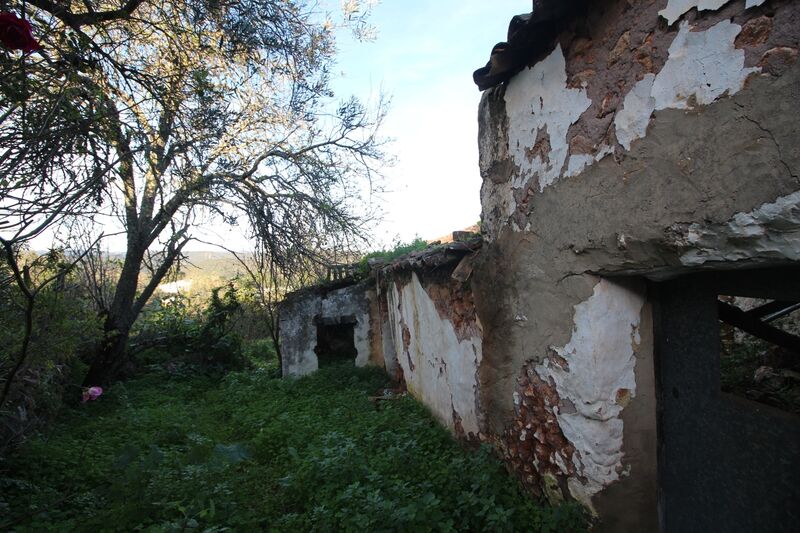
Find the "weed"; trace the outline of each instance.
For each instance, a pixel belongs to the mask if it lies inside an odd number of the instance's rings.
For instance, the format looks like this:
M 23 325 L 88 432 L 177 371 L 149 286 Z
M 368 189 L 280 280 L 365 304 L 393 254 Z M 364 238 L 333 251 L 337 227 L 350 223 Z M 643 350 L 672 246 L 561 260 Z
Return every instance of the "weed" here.
M 99 400 L 68 411 L 48 433 L 30 441 L 9 457 L 0 478 L 0 505 L 6 517 L 0 527 L 13 523 L 18 531 L 115 530 L 179 531 L 185 529 L 255 531 L 582 531 L 586 525 L 577 506 L 545 507 L 527 498 L 487 448 L 466 452 L 416 401 L 407 397 L 376 410 L 367 397 L 386 383 L 382 371 L 338 365 L 323 369 L 312 376 L 295 380 L 274 379 L 267 369 L 228 373 L 220 382 L 201 375 L 175 375 L 159 371 L 113 387 Z

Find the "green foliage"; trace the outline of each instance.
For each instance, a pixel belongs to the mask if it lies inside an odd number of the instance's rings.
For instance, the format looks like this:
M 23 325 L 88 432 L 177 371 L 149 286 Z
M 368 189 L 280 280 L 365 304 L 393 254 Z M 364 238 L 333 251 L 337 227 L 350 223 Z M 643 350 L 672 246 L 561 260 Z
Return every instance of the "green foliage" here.
M 262 370 L 267 372 L 274 377 L 280 377 L 280 368 L 277 351 L 272 340 L 273 339 L 256 339 L 258 340 L 246 341 L 243 344 L 243 355 L 249 367 Z
M 123 385 L 113 386 L 99 401 L 86 404 L 64 416 L 47 437 L 31 441 L 10 457 L 0 478 L 0 508 L 5 507 L 6 523 L 14 521 L 18 532 L 81 530 L 127 531 L 230 530 L 243 531 L 584 531 L 586 524 L 577 506 L 544 507 L 526 497 L 487 448 L 467 452 L 412 398 L 383 403 L 378 410 L 366 397 L 384 385 L 386 379 L 381 370 L 331 366 L 301 380 L 275 380 L 264 370 L 230 373 L 220 382 L 202 376 L 178 377 L 164 373 L 147 375 Z
M 232 325 L 232 331 L 241 336 L 244 341 L 255 341 L 272 336 L 272 326 L 277 318 L 275 307 L 276 302 L 270 299 L 273 295 L 278 300 L 277 292 L 269 289 L 263 292 L 249 276 L 237 276 L 231 280 L 237 288 L 237 294 L 240 304 L 240 310 L 235 321 Z
M 143 313 L 133 344 L 134 350 L 146 347 L 140 357 L 140 362 L 159 362 L 165 355 L 173 359 L 182 359 L 199 364 L 208 369 L 225 371 L 243 368 L 245 363 L 242 351 L 242 339 L 231 331 L 232 322 L 241 309 L 236 287 L 232 283 L 223 288 L 216 288 L 211 291 L 211 295 L 205 307 L 197 309 L 189 298 L 178 294 L 161 298 L 151 303 L 150 308 Z
M 26 254 L 19 262 L 29 287 L 36 287 L 42 280 L 58 275 L 54 281 L 42 287 L 36 295 L 33 309 L 31 335 L 25 362 L 14 378 L 8 401 L 0 413 L 0 456 L 5 447 L 18 441 L 41 423 L 55 417 L 65 399 L 80 399 L 80 387 L 86 367 L 79 357 L 101 337 L 101 324 L 86 295 L 80 288 L 74 272 L 64 268 L 65 258 L 61 251 L 51 251 L 44 255 Z M 16 284 L 8 282 L 0 285 L 0 385 L 4 385 L 19 358 L 24 335 L 24 296 Z M 9 276 L 9 266 L 4 262 L 0 268 L 0 278 Z
M 797 360 L 797 354 L 783 350 L 763 340 L 742 332 L 737 332 L 737 340 L 729 346 L 722 342 L 720 362 L 720 385 L 722 391 L 779 408 L 800 415 L 800 381 L 796 377 L 800 371 L 800 364 Z M 797 318 L 790 316 L 774 321 L 773 325 L 797 335 L 798 329 Z M 773 376 L 756 380 L 755 377 L 761 367 Z M 783 377 L 781 373 L 786 373 L 791 377 Z
M 391 249 L 372 252 L 364 256 L 359 262 L 359 270 L 362 275 L 367 275 L 369 272 L 368 260 L 373 259 L 381 259 L 387 262 L 412 252 L 425 249 L 429 246 L 427 242 L 419 237 L 415 237 L 411 242 L 405 243 L 400 241 L 396 241 Z

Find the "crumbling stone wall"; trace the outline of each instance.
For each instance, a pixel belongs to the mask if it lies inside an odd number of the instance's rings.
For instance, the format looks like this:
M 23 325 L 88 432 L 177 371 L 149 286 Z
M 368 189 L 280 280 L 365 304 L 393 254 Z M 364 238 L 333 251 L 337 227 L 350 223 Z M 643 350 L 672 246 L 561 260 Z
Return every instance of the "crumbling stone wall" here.
M 394 357 L 386 366 L 399 368 L 409 392 L 429 407 L 437 418 L 458 436 L 469 439 L 478 439 L 483 423 L 479 395 L 478 371 L 482 357 L 482 341 L 480 324 L 477 319 L 470 285 L 450 277 L 455 263 L 434 269 L 396 272 L 387 278 L 383 291 L 387 300 L 387 315 L 392 348 L 386 351 Z
M 319 364 L 317 356 L 314 350 L 317 343 L 317 324 L 326 322 L 333 323 L 354 320 L 354 343 L 357 353 L 354 363 L 358 366 L 364 366 L 370 363 L 381 363 L 381 354 L 372 349 L 373 337 L 379 336 L 373 316 L 375 292 L 369 281 L 338 288 L 314 287 L 291 294 L 282 302 L 279 310 L 283 375 L 297 377 L 317 371 Z
M 372 285 L 341 289 L 342 298 L 308 294 L 287 301 L 281 314 L 285 375 L 298 375 L 315 370 L 313 318 L 342 310 L 350 302 L 359 301 L 359 362 L 379 361 L 458 436 L 493 443 L 527 488 L 552 500 L 577 499 L 602 519 L 600 527 L 612 531 L 657 531 L 656 396 L 652 295 L 647 280 L 662 280 L 694 271 L 781 265 L 800 261 L 800 125 L 795 117 L 800 96 L 800 3 L 787 0 L 594 0 L 557 27 L 565 28 L 549 49 L 532 51 L 530 63 L 507 82 L 486 91 L 480 104 L 479 123 L 483 249 L 458 265 L 409 261 L 408 267 L 378 271 Z
M 656 530 L 656 420 L 650 304 L 645 283 L 620 276 L 639 276 L 657 280 L 700 269 L 745 268 L 798 261 L 800 253 L 800 153 L 796 141 L 800 132 L 795 110 L 800 99 L 800 4 L 786 0 L 697 2 L 692 0 L 588 1 L 585 13 L 572 19 L 553 46 L 506 83 L 485 91 L 479 109 L 482 222 L 485 244 L 473 273 L 477 312 L 483 331 L 483 361 L 478 372 L 487 439 L 494 439 L 526 484 L 554 499 L 577 498 L 619 530 Z M 625 515 L 613 510 L 622 500 L 628 504 Z

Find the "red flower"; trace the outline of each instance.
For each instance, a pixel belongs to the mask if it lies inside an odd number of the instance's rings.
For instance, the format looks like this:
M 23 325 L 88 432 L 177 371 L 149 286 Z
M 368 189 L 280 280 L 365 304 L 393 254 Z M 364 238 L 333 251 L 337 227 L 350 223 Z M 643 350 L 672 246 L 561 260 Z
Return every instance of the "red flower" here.
M 0 15 L 0 42 L 7 48 L 12 50 L 17 49 L 27 52 L 38 50 L 40 46 L 32 34 L 32 29 L 30 25 L 26 20 L 18 18 L 14 13 L 2 12 Z

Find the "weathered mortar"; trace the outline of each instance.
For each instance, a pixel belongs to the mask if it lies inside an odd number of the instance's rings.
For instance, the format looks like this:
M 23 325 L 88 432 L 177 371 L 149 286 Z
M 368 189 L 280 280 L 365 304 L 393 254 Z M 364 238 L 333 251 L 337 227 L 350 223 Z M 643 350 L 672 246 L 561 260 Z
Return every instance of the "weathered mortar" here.
M 481 399 L 488 437 L 497 441 L 524 481 L 555 498 L 568 495 L 594 507 L 609 528 L 655 530 L 655 394 L 652 373 L 652 331 L 638 331 L 651 325 L 644 286 L 626 281 L 600 280 L 596 275 L 640 275 L 657 280 L 702 268 L 738 268 L 800 260 L 800 151 L 796 107 L 800 97 L 800 68 L 796 61 L 800 40 L 800 4 L 777 0 L 745 10 L 745 1 L 719 2 L 717 8 L 698 11 L 671 0 L 677 18 L 670 26 L 658 14 L 669 2 L 597 1 L 560 36 L 552 52 L 501 86 L 485 91 L 479 111 L 482 221 L 487 240 L 473 276 L 477 309 L 483 329 L 483 359 L 480 367 Z M 623 367 L 626 381 L 593 382 L 597 369 Z M 619 501 L 633 500 L 641 511 L 633 522 L 620 517 Z M 618 305 L 627 310 L 622 324 L 601 310 Z M 573 400 L 589 397 L 587 405 L 601 408 L 596 417 Z M 594 450 L 586 437 L 597 432 L 600 449 Z M 601 292 L 609 297 L 590 311 Z M 603 366 L 585 365 L 592 358 Z M 583 389 L 594 382 L 597 390 Z
M 530 198 L 541 188 L 543 178 L 547 184 L 580 172 L 585 167 L 615 151 L 617 159 L 640 159 L 617 144 L 616 112 L 622 99 L 643 89 L 636 84 L 656 82 L 657 97 L 651 106 L 680 107 L 737 90 L 724 85 L 738 82 L 734 78 L 764 66 L 766 73 L 774 73 L 768 65 L 770 56 L 784 57 L 782 67 L 785 71 L 788 56 L 800 46 L 796 29 L 800 24 L 800 16 L 790 2 L 776 2 L 743 12 L 738 2 L 732 2 L 719 12 L 705 11 L 699 19 L 691 13 L 668 29 L 656 20 L 660 2 L 640 2 L 631 6 L 624 2 L 603 2 L 573 29 L 562 36 L 555 51 L 531 70 L 519 74 L 508 86 L 487 91 L 480 116 L 481 171 L 483 175 L 484 231 L 491 239 L 501 229 L 508 215 L 512 217 L 512 227 L 524 228 L 533 209 Z M 564 155 L 562 147 L 545 157 L 560 164 L 544 173 L 531 172 L 530 163 L 519 164 L 527 159 L 537 161 L 533 145 L 545 128 L 531 131 L 527 145 L 518 138 L 509 144 L 508 135 L 521 127 L 509 124 L 508 113 L 489 108 L 499 106 L 505 109 L 509 90 L 524 96 L 525 91 L 537 91 L 536 86 L 520 87 L 520 79 L 530 76 L 549 80 L 545 94 L 553 94 L 535 105 L 534 112 L 548 124 L 547 133 L 550 145 L 554 145 L 553 132 L 569 127 L 568 133 L 559 136 L 558 147 L 569 144 L 569 153 Z M 696 71 L 682 72 L 689 67 L 679 59 L 694 51 L 702 55 L 704 43 L 687 44 L 672 61 L 670 73 L 660 72 L 667 62 L 669 48 L 680 35 L 693 38 L 707 32 L 716 55 L 709 54 L 705 73 L 696 73 L 710 77 L 692 87 L 691 77 Z M 576 119 L 571 118 L 568 101 L 577 98 L 578 109 L 587 109 Z M 678 102 L 670 100 L 670 91 L 693 89 L 700 93 L 680 95 Z M 620 174 L 628 178 L 636 174 L 637 168 L 620 169 Z M 631 128 L 638 130 L 641 118 L 631 117 Z M 554 80 L 566 75 L 567 82 L 559 89 Z M 627 130 L 623 141 L 629 144 L 633 139 Z M 726 132 L 720 132 L 719 139 L 729 139 Z M 649 59 L 644 66 L 640 60 L 644 55 Z M 648 122 L 649 111 L 644 117 L 644 128 Z M 547 107 L 547 98 L 557 106 Z M 566 55 L 564 62 L 552 60 Z M 738 163 L 749 154 L 741 154 Z M 543 70 L 550 64 L 552 72 Z M 526 124 L 532 128 L 539 123 Z
M 684 266 L 682 259 L 695 246 L 690 235 L 707 226 L 734 223 L 737 214 L 751 212 L 789 197 L 797 190 L 800 173 L 800 156 L 793 147 L 800 128 L 792 112 L 800 95 L 800 69 L 796 64 L 780 78 L 759 77 L 751 80 L 745 90 L 710 106 L 690 111 L 668 110 L 655 112 L 646 137 L 638 140 L 619 162 L 606 158 L 588 168 L 579 177 L 563 180 L 559 184 L 529 198 L 527 210 L 535 214 L 524 219 L 528 232 L 538 237 L 540 246 L 552 248 L 552 259 L 564 265 L 563 274 L 592 271 L 607 273 L 643 273 L 654 276 L 680 272 Z M 797 203 L 783 201 L 788 206 L 780 230 L 797 229 L 797 213 L 790 208 Z M 493 198 L 485 198 L 484 207 L 492 206 Z M 568 217 L 568 213 L 580 213 L 580 217 Z M 755 258 L 759 248 L 751 247 Z

